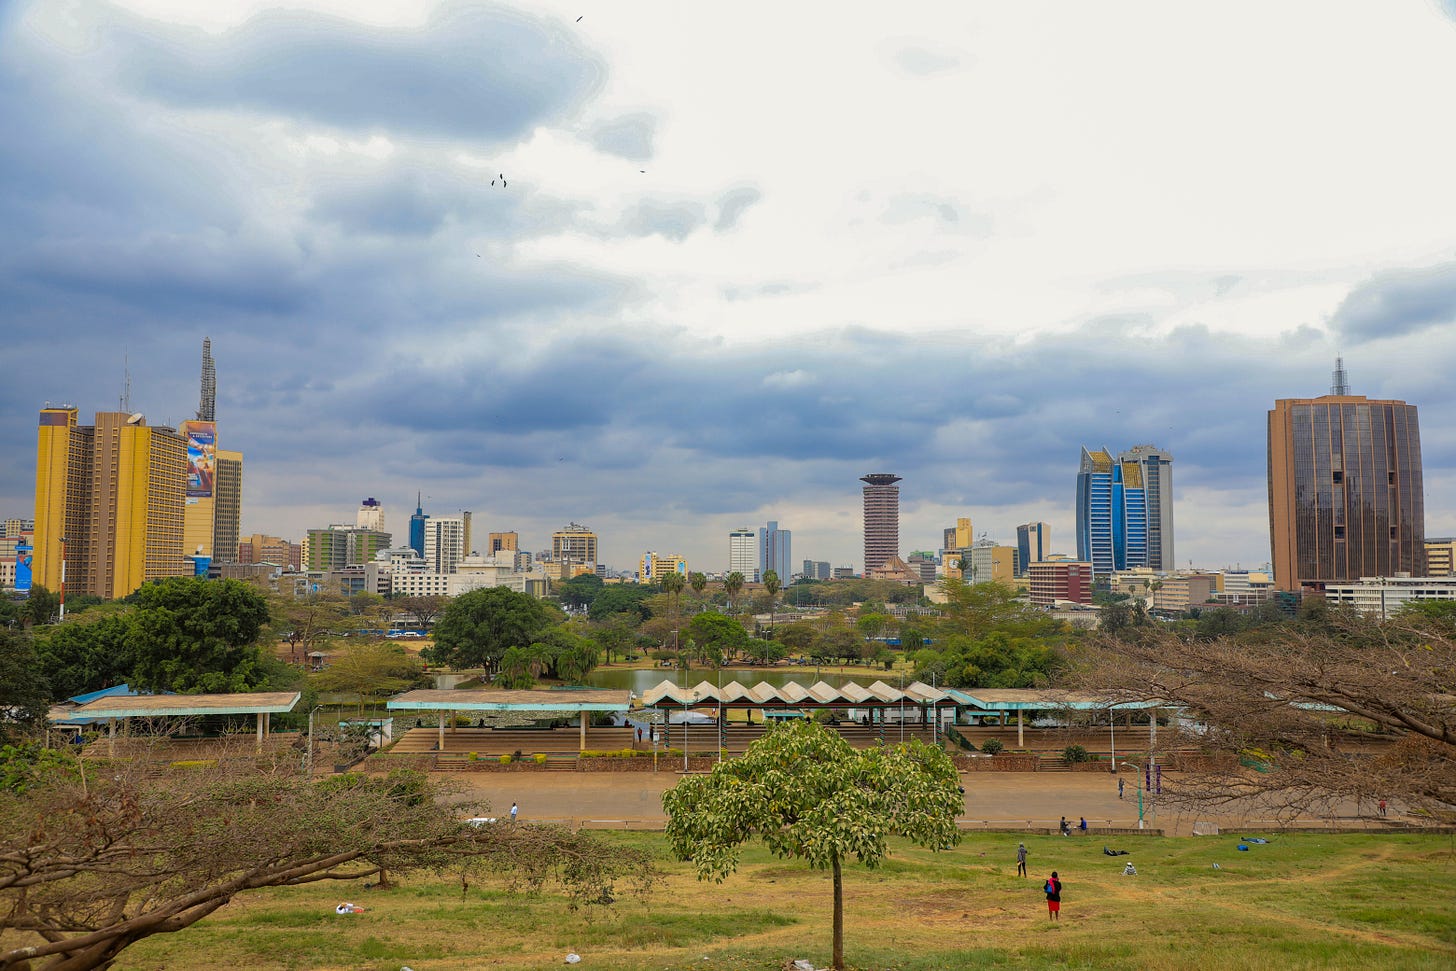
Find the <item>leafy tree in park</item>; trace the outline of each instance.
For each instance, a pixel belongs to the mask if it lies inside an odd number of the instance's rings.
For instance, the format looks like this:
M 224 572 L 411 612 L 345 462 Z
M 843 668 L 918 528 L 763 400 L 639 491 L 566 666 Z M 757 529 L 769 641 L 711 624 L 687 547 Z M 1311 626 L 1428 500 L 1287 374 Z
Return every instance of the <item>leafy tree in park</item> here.
M 256 645 L 269 616 L 266 601 L 252 586 L 233 580 L 212 581 L 193 577 L 173 577 L 145 584 L 136 594 L 132 627 L 127 643 L 136 660 L 131 679 L 133 687 L 154 690 L 220 692 L 248 690 L 262 685 L 269 675 Z
M 635 616 L 631 614 L 615 614 L 593 624 L 588 635 L 605 655 L 606 663 L 610 665 L 614 655 L 625 657 L 632 653 L 637 644 L 637 636 L 635 632 Z
M 28 736 L 44 726 L 51 696 L 50 686 L 40 671 L 30 636 L 27 632 L 10 629 L 0 629 L 0 744 Z
M 90 623 L 68 623 L 52 627 L 36 635 L 36 653 L 39 666 L 49 682 L 56 698 L 61 699 L 127 682 L 135 665 L 131 647 L 132 618 L 124 614 L 108 614 Z
M 492 587 L 471 591 L 455 597 L 442 613 L 435 626 L 433 647 L 425 649 L 426 660 L 456 668 L 483 667 L 492 674 L 496 672 L 506 651 L 514 647 L 525 648 L 537 640 L 543 632 L 563 619 L 558 609 L 527 594 L 515 592 L 503 587 Z
M 701 597 L 707 586 L 708 582 L 706 575 L 701 572 L 693 572 L 689 574 L 688 583 L 696 596 Z
M 769 599 L 770 630 L 774 629 L 774 621 L 776 610 L 777 595 L 782 588 L 782 580 L 777 572 L 773 570 L 768 570 L 763 574 L 762 582 Z
M 688 777 L 662 796 L 668 817 L 667 838 L 676 857 L 694 863 L 700 879 L 723 880 L 736 869 L 740 847 L 757 836 L 775 856 L 804 860 L 811 868 L 831 870 L 833 887 L 832 968 L 844 969 L 842 864 L 853 859 L 873 869 L 888 855 L 887 838 L 897 835 L 933 850 L 949 848 L 960 840 L 955 821 L 963 807 L 955 769 L 945 753 L 913 740 L 905 745 L 856 750 L 837 733 L 807 720 L 775 728 L 750 745 L 744 756 L 718 764 L 709 775 Z
M 706 611 L 694 616 L 693 620 L 683 629 L 683 637 L 691 639 L 696 646 L 700 657 L 707 663 L 718 665 L 734 658 L 748 646 L 748 636 L 746 630 L 737 620 L 715 611 Z
M 940 585 L 947 599 L 943 609 L 943 619 L 938 626 L 948 632 L 960 633 L 978 639 L 994 631 L 1035 636 L 1056 634 L 1061 631 L 1061 624 L 1020 599 L 1017 589 L 1001 583 L 968 584 L 957 578 L 946 578 Z
M 342 626 L 348 607 L 343 597 L 330 594 L 313 594 L 300 598 L 283 597 L 270 599 L 270 626 L 279 638 L 290 644 L 290 660 L 301 663 L 311 651 L 317 650 L 332 639 L 334 630 Z
M 656 592 L 649 586 L 620 584 L 605 588 L 593 601 L 588 611 L 589 618 L 595 621 L 614 614 L 624 613 L 636 615 L 636 623 L 641 623 L 653 617 L 653 613 L 647 602 Z
M 449 602 L 449 598 L 439 595 L 421 595 L 395 598 L 390 603 L 393 608 L 409 616 L 422 628 L 428 628 Z
M 675 618 L 679 615 L 681 595 L 686 585 L 686 579 L 682 573 L 674 571 L 663 576 L 659 582 L 659 586 L 669 598 L 670 608 L 670 616 Z
M 574 609 L 589 609 L 595 600 L 604 590 L 603 579 L 594 573 L 584 573 L 575 577 L 554 584 L 554 589 L 564 605 Z
M 744 575 L 740 572 L 734 571 L 729 573 L 724 577 L 723 584 L 725 592 L 728 598 L 730 612 L 732 612 L 738 596 L 744 586 L 745 580 Z
M 353 640 L 342 652 L 336 655 L 325 670 L 310 677 L 310 682 L 317 691 L 342 693 L 356 696 L 361 715 L 366 698 L 377 698 L 394 694 L 419 685 L 424 671 L 423 663 L 394 641 Z
M 1031 637 L 1013 635 L 998 631 L 977 640 L 963 635 L 952 635 L 937 641 L 938 650 L 923 650 L 911 656 L 916 665 L 915 678 L 924 681 L 934 680 L 938 685 L 961 688 L 1021 688 L 1044 687 L 1064 666 L 1063 656 L 1054 646 Z
M 807 657 L 813 654 L 819 638 L 819 632 L 815 625 L 801 621 L 790 623 L 775 631 L 776 639 L 789 653 L 801 657 Z
M 157 774 L 149 763 L 122 761 L 85 772 L 73 756 L 48 766 L 34 750 L 0 750 L 0 779 L 27 779 L 26 791 L 0 793 L 0 909 L 8 929 L 0 948 L 0 966 L 63 971 L 109 967 L 128 946 L 149 936 L 183 930 L 249 890 L 325 881 L 352 881 L 426 869 L 494 870 L 514 875 L 529 889 L 558 884 L 574 905 L 609 901 L 618 881 L 630 880 L 629 889 L 644 889 L 655 878 L 651 862 L 642 853 L 561 828 L 528 825 L 471 828 L 456 817 L 463 807 L 444 803 L 444 792 L 421 774 L 399 769 L 382 778 L 348 774 L 313 783 L 299 774 L 257 772 L 248 758 L 229 758 Z
M 55 623 L 59 617 L 60 598 L 58 593 L 51 591 L 39 584 L 33 584 L 29 595 L 22 606 L 22 622 L 27 626 L 42 626 Z
M 1183 637 L 1159 627 L 1096 638 L 1076 651 L 1077 665 L 1067 683 L 1120 700 L 1146 700 L 1187 710 L 1190 725 L 1175 724 L 1157 734 L 1160 747 L 1193 747 L 1225 758 L 1221 768 L 1164 779 L 1162 799 L 1177 806 L 1204 807 L 1240 803 L 1239 813 L 1256 816 L 1332 812 L 1349 801 L 1386 799 L 1433 812 L 1449 811 L 1456 796 L 1456 632 L 1444 624 L 1409 612 L 1384 623 L 1326 606 L 1308 611 L 1297 622 L 1210 640 Z

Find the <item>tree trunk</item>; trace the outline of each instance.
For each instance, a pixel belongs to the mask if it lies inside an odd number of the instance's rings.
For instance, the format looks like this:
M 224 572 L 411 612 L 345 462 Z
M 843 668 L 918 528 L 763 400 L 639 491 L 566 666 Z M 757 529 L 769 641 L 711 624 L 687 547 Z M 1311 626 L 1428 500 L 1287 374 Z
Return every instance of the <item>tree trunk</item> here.
M 843 911 L 842 874 L 839 856 L 836 852 L 832 857 L 833 903 L 832 951 L 831 966 L 835 971 L 844 971 L 843 945 Z

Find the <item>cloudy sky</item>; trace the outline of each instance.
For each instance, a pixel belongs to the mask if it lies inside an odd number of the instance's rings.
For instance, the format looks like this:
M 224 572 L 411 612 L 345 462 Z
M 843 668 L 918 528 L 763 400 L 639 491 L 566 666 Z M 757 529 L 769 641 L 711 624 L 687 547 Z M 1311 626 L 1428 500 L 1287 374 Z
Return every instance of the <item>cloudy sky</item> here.
M 214 341 L 221 445 L 246 453 L 244 531 L 286 535 L 351 517 L 363 496 L 378 496 L 399 533 L 420 489 L 432 513 L 474 510 L 478 530 L 517 529 L 532 550 L 571 519 L 597 529 L 607 563 L 629 569 L 645 549 L 687 554 L 694 568 L 722 569 L 731 527 L 774 519 L 794 531 L 794 556 L 860 565 L 859 475 L 902 474 L 902 549 L 931 548 L 958 514 L 998 540 L 1032 518 L 1052 523 L 1054 547 L 1070 553 L 1078 447 L 1152 442 L 1174 453 L 1178 561 L 1213 567 L 1268 559 L 1264 415 L 1274 398 L 1324 394 L 1336 353 L 1344 354 L 1354 391 L 1421 406 L 1429 534 L 1456 534 L 1456 0 L 1150 2 L 683 3 L 678 0 L 538 0 L 529 4 L 136 0 L 118 2 L 0 2 L 0 323 L 7 366 L 0 396 L 0 516 L 33 510 L 35 413 L 48 401 L 115 410 L 129 366 L 132 407 L 156 424 L 185 420 L 196 407 L 201 339 Z

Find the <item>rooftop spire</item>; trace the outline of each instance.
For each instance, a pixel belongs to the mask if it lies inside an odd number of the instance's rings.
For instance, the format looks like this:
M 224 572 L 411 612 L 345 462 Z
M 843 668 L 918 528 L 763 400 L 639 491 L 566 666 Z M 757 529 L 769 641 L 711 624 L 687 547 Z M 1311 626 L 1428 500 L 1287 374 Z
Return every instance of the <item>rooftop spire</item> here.
M 199 407 L 196 416 L 199 421 L 215 421 L 216 387 L 216 377 L 214 361 L 211 354 L 210 338 L 204 338 L 203 344 L 201 374 L 201 390 Z
M 1348 382 L 1348 377 L 1343 365 L 1343 358 L 1337 356 L 1336 365 L 1332 377 L 1332 384 L 1330 390 L 1330 395 L 1346 396 L 1350 394 Z

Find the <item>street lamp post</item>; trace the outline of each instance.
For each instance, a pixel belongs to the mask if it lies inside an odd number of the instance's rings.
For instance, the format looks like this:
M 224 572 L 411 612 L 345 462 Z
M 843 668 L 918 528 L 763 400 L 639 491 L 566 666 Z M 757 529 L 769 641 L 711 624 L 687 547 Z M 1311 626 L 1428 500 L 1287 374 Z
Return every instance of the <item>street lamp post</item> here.
M 312 781 L 314 727 L 315 713 L 321 709 L 322 705 L 317 705 L 309 712 L 305 761 L 305 774 L 307 779 Z
M 1111 768 L 1112 773 L 1115 774 L 1117 765 L 1115 747 L 1115 709 L 1109 706 L 1109 722 L 1112 770 Z
M 59 603 L 59 622 L 63 622 L 65 618 L 65 601 L 67 565 L 67 538 L 63 536 L 59 538 L 61 548 L 61 561 Z
M 1144 810 L 1142 776 L 1141 771 L 1138 766 L 1128 763 L 1122 763 L 1124 767 L 1133 768 L 1135 775 L 1135 784 L 1137 796 L 1138 808 L 1138 829 L 1144 829 Z M 1114 772 L 1116 764 L 1114 762 Z
M 683 712 L 684 717 L 683 724 L 684 741 L 683 758 L 683 770 L 685 774 L 688 770 L 688 749 L 689 741 L 688 728 L 689 722 L 688 713 L 688 709 L 685 705 Z M 696 690 L 691 694 L 691 702 L 695 705 L 698 699 Z

